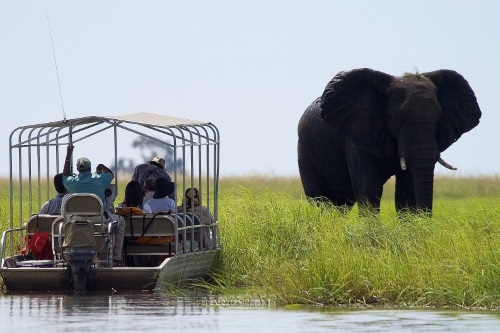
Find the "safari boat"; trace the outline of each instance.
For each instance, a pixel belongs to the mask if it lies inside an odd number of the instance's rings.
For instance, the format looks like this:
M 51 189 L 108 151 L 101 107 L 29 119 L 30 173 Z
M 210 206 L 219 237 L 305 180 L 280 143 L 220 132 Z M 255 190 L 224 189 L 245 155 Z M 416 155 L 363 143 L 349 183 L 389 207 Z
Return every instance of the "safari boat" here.
M 19 127 L 12 131 L 9 141 L 10 189 L 9 226 L 2 233 L 0 252 L 1 259 L 0 274 L 4 291 L 11 292 L 66 292 L 85 294 L 94 291 L 127 291 L 160 289 L 167 284 L 179 285 L 209 276 L 220 250 L 218 228 L 219 134 L 217 127 L 212 123 L 148 113 L 137 113 L 117 116 L 90 116 Z M 212 220 L 210 225 L 200 223 L 199 217 L 184 206 L 173 213 L 134 215 L 124 216 L 126 225 L 122 256 L 125 264 L 119 267 L 113 266 L 112 253 L 116 223 L 102 223 L 107 210 L 112 209 L 121 183 L 125 185 L 132 176 L 116 167 L 121 163 L 120 156 L 130 157 L 133 151 L 132 144 L 123 144 L 134 135 L 147 146 L 168 151 L 173 165 L 167 165 L 167 170 L 175 184 L 175 197 L 180 207 L 183 192 L 189 188 L 199 188 L 201 204 L 209 209 Z M 102 202 L 96 195 L 82 193 L 70 195 L 63 207 L 60 215 L 37 214 L 42 204 L 53 196 L 53 176 L 62 171 L 68 143 L 77 147 L 74 156 L 88 155 L 94 164 L 112 165 L 109 160 L 114 160 L 114 181 L 106 192 L 106 202 Z M 78 239 L 78 234 L 87 232 L 88 244 L 64 247 L 64 240 L 70 237 Z M 168 242 L 160 244 L 140 244 L 134 241 L 141 237 L 168 237 Z M 48 247 L 46 257 L 33 255 L 40 246 Z M 94 155 L 102 156 L 103 152 L 108 160 L 100 161 Z M 209 235 L 209 241 L 202 242 L 202 234 Z M 0 216 L 6 224 L 7 216 Z

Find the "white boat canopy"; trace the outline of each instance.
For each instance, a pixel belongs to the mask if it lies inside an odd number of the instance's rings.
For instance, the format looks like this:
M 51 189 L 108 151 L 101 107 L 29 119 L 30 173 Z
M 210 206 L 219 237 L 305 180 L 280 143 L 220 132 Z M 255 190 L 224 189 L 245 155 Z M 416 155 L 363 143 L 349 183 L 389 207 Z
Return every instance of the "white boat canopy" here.
M 54 195 L 52 179 L 55 174 L 62 172 L 68 144 L 74 145 L 73 159 L 85 155 L 96 165 L 100 163 L 110 166 L 110 160 L 115 175 L 114 183 L 117 191 L 118 184 L 130 179 L 130 174 L 120 173 L 119 158 L 132 156 L 133 149 L 140 149 L 129 144 L 130 134 L 149 140 L 156 148 L 165 146 L 173 155 L 171 159 L 175 165 L 167 165 L 167 171 L 176 185 L 176 196 L 179 201 L 185 188 L 196 187 L 201 191 L 203 205 L 209 208 L 216 221 L 218 213 L 219 148 L 220 139 L 218 129 L 213 123 L 156 114 L 143 112 L 126 115 L 108 116 L 92 116 L 21 126 L 12 131 L 9 141 L 10 183 L 10 227 L 19 226 L 32 214 L 37 213 L 42 204 Z M 94 156 L 105 156 L 110 159 L 98 162 Z

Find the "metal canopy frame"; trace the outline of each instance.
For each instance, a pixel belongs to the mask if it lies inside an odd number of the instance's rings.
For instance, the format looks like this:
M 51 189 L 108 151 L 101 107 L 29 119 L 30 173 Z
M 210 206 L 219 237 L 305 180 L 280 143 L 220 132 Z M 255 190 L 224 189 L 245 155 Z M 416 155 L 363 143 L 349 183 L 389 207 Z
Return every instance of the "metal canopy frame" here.
M 51 178 L 62 170 L 68 143 L 75 145 L 82 141 L 96 139 L 95 148 L 99 150 L 109 149 L 110 160 L 114 157 L 114 165 L 118 166 L 118 156 L 124 155 L 132 148 L 119 146 L 119 141 L 123 133 L 133 133 L 173 148 L 173 160 L 177 163 L 182 160 L 181 171 L 177 172 L 177 167 L 171 168 L 167 165 L 167 170 L 176 184 L 177 199 L 182 197 L 183 190 L 192 187 L 198 187 L 202 195 L 202 205 L 207 206 L 217 222 L 218 220 L 218 196 L 220 137 L 217 127 L 211 123 L 143 112 L 119 116 L 90 116 L 19 127 L 12 131 L 9 139 L 10 187 L 10 227 L 15 228 L 16 214 L 19 228 L 29 216 L 39 211 L 40 206 L 49 198 L 52 185 Z M 112 170 L 115 174 L 114 182 L 117 187 L 124 176 L 129 179 L 130 175 L 120 175 L 118 170 Z M 43 183 L 47 187 L 42 193 Z M 182 202 L 176 202 L 179 207 Z M 101 162 L 95 161 L 96 165 Z

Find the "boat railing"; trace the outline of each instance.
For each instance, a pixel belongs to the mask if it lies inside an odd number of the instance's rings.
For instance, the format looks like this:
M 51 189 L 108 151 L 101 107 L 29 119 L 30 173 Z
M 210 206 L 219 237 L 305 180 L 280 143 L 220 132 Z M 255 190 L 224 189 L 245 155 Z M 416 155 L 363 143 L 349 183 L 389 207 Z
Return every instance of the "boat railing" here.
M 12 228 L 4 231 L 2 235 L 1 252 L 1 257 L 3 261 L 6 256 L 8 241 L 13 242 L 9 248 L 11 252 L 15 251 L 9 255 L 15 255 L 20 259 L 25 255 L 29 255 L 31 249 L 29 248 L 30 244 L 30 238 L 33 237 L 36 232 L 47 232 L 51 233 L 51 237 L 52 239 L 51 227 L 53 222 L 58 219 L 62 219 L 62 216 L 58 215 L 42 214 L 33 214 L 20 228 Z M 19 235 L 11 235 L 8 239 L 7 235 L 16 233 Z M 2 267 L 4 266 L 4 262 L 2 262 Z
M 6 257 L 7 247 L 7 240 L 9 239 L 11 240 L 18 239 L 20 243 L 26 231 L 26 229 L 25 225 L 21 227 L 8 229 L 3 231 L 1 240 L 1 244 L 0 253 L 2 259 L 1 265 L 0 267 L 4 267 L 6 266 L 6 262 L 5 262 L 7 255 Z M 18 238 L 11 234 L 9 238 L 8 239 L 8 235 L 12 233 L 19 233 L 19 234 Z M 13 246 L 10 247 L 13 248 Z M 20 244 L 18 245 L 21 246 Z M 15 251 L 18 252 L 20 251 Z

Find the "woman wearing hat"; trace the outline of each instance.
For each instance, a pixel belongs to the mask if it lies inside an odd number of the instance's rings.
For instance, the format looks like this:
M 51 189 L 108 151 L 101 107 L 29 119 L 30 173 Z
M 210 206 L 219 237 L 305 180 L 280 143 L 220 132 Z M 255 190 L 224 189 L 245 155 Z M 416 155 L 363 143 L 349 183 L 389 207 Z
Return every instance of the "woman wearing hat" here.
M 176 212 L 176 202 L 168 196 L 174 191 L 174 183 L 170 181 L 163 177 L 160 177 L 155 180 L 153 197 L 145 202 L 144 203 L 144 208 L 149 210 L 153 213 L 161 212 L 162 211 L 172 213 Z

